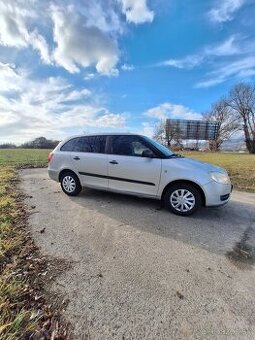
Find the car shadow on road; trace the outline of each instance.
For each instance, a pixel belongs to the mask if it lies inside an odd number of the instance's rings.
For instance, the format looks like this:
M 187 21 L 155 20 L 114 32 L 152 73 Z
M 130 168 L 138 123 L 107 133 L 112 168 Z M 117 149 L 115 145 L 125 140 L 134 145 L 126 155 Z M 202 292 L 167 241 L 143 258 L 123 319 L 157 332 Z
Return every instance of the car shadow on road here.
M 187 217 L 177 216 L 171 213 L 165 208 L 161 207 L 160 201 L 113 193 L 105 192 L 90 189 L 86 189 L 77 197 L 69 198 L 74 202 L 79 205 L 96 212 L 109 217 L 119 222 L 120 229 L 124 225 L 131 226 L 142 231 L 178 240 L 193 245 L 198 246 L 214 253 L 223 254 L 232 249 L 235 243 L 241 239 L 243 234 L 247 228 L 251 228 L 254 224 L 255 218 L 255 212 L 254 205 L 250 204 L 245 204 L 235 201 L 230 201 L 226 206 L 219 208 L 212 208 L 208 209 L 202 208 L 194 215 Z M 249 241 L 255 244 L 255 239 Z

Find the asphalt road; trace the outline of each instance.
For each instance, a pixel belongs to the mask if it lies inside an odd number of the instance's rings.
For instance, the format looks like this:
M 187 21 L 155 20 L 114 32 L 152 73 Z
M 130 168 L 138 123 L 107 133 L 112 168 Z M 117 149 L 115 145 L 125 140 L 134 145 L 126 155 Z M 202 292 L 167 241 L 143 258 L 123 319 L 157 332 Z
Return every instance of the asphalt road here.
M 43 254 L 72 261 L 72 268 L 60 275 L 51 287 L 52 291 L 60 291 L 70 300 L 65 315 L 75 326 L 75 339 L 108 340 L 144 339 L 148 340 L 167 339 L 255 339 L 255 333 L 255 194 L 234 192 L 230 203 L 221 209 L 202 209 L 195 215 L 189 218 L 179 217 L 160 209 L 158 201 L 90 190 L 84 190 L 79 197 L 71 198 L 62 193 L 59 185 L 48 178 L 47 169 L 33 169 L 20 171 L 22 181 L 21 186 L 25 193 L 32 196 L 26 200 L 27 206 L 35 206 L 30 217 L 30 223 L 33 235 Z M 46 232 L 39 233 L 44 227 Z

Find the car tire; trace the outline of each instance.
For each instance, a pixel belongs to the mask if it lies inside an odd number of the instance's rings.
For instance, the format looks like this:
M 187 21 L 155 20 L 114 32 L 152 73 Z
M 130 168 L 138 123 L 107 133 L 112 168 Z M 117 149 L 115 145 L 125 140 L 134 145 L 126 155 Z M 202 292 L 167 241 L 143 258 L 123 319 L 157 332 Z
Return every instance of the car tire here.
M 79 179 L 76 174 L 70 171 L 66 171 L 61 175 L 60 182 L 63 192 L 69 196 L 76 196 L 80 193 L 82 189 Z
M 166 207 L 173 213 L 177 215 L 186 216 L 192 215 L 201 206 L 202 202 L 201 194 L 197 188 L 191 184 L 181 182 L 169 187 L 166 191 L 164 198 L 164 202 Z

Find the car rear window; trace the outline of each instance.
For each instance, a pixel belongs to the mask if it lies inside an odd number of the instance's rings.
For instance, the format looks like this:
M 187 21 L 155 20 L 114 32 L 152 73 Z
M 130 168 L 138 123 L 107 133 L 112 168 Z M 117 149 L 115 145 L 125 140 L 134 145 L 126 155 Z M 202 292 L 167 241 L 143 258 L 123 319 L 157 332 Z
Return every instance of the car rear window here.
M 73 151 L 74 147 L 77 142 L 79 138 L 74 138 L 70 140 L 63 145 L 60 149 L 60 151 Z
M 106 136 L 83 136 L 85 137 L 81 137 L 73 139 L 69 141 L 62 146 L 61 151 L 85 152 L 88 153 L 104 153 L 105 151 Z

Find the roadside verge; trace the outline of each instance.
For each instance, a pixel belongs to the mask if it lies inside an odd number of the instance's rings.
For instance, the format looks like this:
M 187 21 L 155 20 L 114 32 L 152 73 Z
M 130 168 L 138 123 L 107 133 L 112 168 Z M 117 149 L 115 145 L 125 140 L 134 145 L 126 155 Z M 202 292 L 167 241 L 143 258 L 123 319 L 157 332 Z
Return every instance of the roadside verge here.
M 59 271 L 65 270 L 71 265 L 60 260 L 43 258 L 31 237 L 27 222 L 27 218 L 29 213 L 24 205 L 24 196 L 18 188 L 18 184 L 19 180 L 15 168 L 2 166 L 0 169 L 0 284 L 0 337 L 2 340 L 17 339 L 71 339 L 70 334 L 70 325 L 66 323 L 61 316 L 61 312 L 65 307 L 66 303 L 61 296 L 56 294 L 53 296 L 48 293 L 47 288 L 47 284 L 53 280 Z

